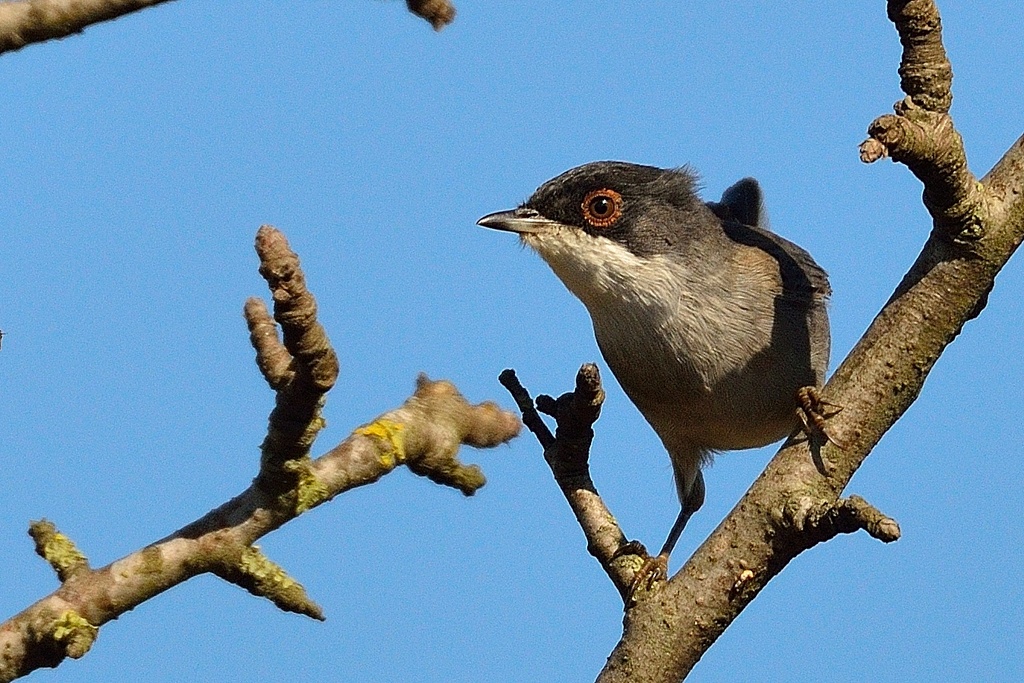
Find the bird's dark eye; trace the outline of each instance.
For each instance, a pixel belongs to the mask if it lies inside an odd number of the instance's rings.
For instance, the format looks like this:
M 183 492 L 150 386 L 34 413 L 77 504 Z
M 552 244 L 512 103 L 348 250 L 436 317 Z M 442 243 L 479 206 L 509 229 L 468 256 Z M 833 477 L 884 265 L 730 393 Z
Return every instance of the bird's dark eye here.
M 600 189 L 588 193 L 581 206 L 585 220 L 595 228 L 604 228 L 610 226 L 620 218 L 622 210 L 622 197 L 618 192 L 608 189 Z

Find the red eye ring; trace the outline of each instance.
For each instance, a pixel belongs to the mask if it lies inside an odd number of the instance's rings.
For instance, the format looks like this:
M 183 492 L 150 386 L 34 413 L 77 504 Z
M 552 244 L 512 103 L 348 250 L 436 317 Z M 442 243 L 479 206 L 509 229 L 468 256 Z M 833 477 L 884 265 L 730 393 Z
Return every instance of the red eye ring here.
M 586 221 L 595 228 L 606 228 L 615 223 L 622 216 L 622 196 L 617 192 L 610 189 L 599 189 L 588 193 L 581 204 L 583 215 Z

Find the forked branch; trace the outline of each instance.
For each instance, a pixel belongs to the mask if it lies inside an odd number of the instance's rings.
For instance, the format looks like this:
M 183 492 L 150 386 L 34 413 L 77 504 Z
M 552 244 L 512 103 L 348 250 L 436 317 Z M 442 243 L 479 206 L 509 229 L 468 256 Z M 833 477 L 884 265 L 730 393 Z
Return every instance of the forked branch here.
M 905 98 L 896 104 L 896 113 L 878 118 L 869 128 L 870 137 L 861 147 L 861 158 L 868 163 L 887 156 L 906 165 L 924 184 L 924 201 L 934 220 L 934 229 L 913 266 L 864 335 L 824 388 L 822 398 L 845 409 L 828 422 L 844 448 L 828 442 L 817 451 L 807 439 L 791 437 L 731 512 L 674 577 L 627 606 L 624 634 L 598 679 L 603 682 L 638 681 L 679 682 L 760 590 L 798 554 L 839 534 L 863 529 L 885 543 L 899 538 L 898 524 L 857 496 L 839 498 L 860 465 L 882 437 L 915 400 L 937 358 L 969 319 L 981 312 L 996 275 L 1024 238 L 1024 137 L 1019 140 L 980 183 L 969 170 L 962 140 L 949 115 L 952 71 L 942 43 L 939 14 L 933 0 L 889 1 L 888 8 L 904 48 L 900 71 Z M 547 460 L 568 451 L 575 487 L 566 487 L 566 476 L 553 464 L 554 475 L 581 522 L 590 548 L 621 592 L 630 568 L 609 563 L 606 553 L 625 538 L 598 496 L 586 468 L 591 433 L 584 431 L 585 439 L 542 440 Z M 579 380 L 576 391 L 552 403 L 560 427 L 573 421 L 563 407 L 573 405 L 580 393 Z M 586 495 L 587 506 L 577 505 L 572 498 Z
M 93 644 L 100 627 L 152 597 L 199 574 L 212 573 L 286 610 L 323 620 L 323 612 L 298 583 L 254 545 L 259 538 L 347 490 L 374 482 L 403 463 L 416 473 L 471 496 L 485 481 L 479 467 L 458 462 L 459 446 L 492 447 L 512 439 L 520 429 L 519 419 L 490 402 L 471 406 L 450 383 L 419 376 L 414 394 L 403 405 L 356 429 L 345 441 L 313 461 L 307 453 L 323 422 L 319 412 L 325 395 L 337 377 L 337 358 L 316 318 L 316 306 L 296 257 L 279 231 L 264 225 L 256 238 L 261 270 L 276 300 L 273 321 L 260 301 L 248 300 L 245 311 L 259 368 L 277 395 L 258 477 L 243 493 L 169 536 L 100 569 L 91 569 L 85 556 L 49 522 L 35 522 L 29 527 L 38 552 L 53 568 L 62 584 L 56 591 L 0 625 L 0 681 L 10 681 L 37 668 L 57 666 L 65 657 L 82 657 Z M 283 341 L 279 341 L 274 321 L 283 329 Z

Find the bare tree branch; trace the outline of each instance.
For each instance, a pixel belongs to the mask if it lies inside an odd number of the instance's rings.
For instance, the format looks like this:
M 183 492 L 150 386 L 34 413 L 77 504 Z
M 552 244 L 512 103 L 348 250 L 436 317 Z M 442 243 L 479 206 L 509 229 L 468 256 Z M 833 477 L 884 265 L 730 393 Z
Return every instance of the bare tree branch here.
M 62 584 L 56 591 L 0 625 L 0 682 L 9 681 L 42 667 L 56 667 L 65 657 L 79 658 L 89 650 L 101 626 L 169 588 L 200 574 L 212 573 L 274 603 L 281 609 L 323 619 L 322 611 L 299 584 L 254 545 L 256 540 L 305 512 L 350 489 L 372 483 L 403 464 L 416 473 L 471 495 L 486 482 L 478 466 L 459 463 L 456 455 L 461 444 L 488 448 L 508 441 L 519 433 L 519 419 L 490 402 L 471 406 L 450 383 L 419 377 L 414 394 L 401 406 L 356 429 L 346 440 L 314 461 L 306 455 L 321 425 L 320 407 L 337 374 L 337 360 L 315 315 L 315 301 L 307 289 L 297 258 L 279 231 L 264 225 L 256 236 L 261 268 L 275 298 L 275 319 L 284 332 L 282 345 L 263 305 L 250 298 L 245 309 L 259 368 L 277 393 L 259 475 L 246 491 L 173 534 L 100 569 L 91 570 L 85 556 L 49 522 L 36 522 L 29 528 L 39 553 L 55 569 Z
M 538 396 L 536 403 L 539 410 L 556 418 L 556 435 L 552 435 L 533 406 L 533 401 L 512 370 L 505 370 L 499 377 L 500 382 L 509 390 L 523 414 L 524 424 L 536 435 L 544 450 L 544 457 L 584 533 L 589 551 L 598 561 L 624 599 L 628 596 L 633 579 L 647 556 L 641 544 L 628 542 L 614 517 L 599 495 L 589 472 L 589 452 L 594 434 L 592 426 L 599 416 L 604 397 L 597 365 L 585 363 L 577 373 L 575 390 L 556 399 L 544 395 Z
M 455 7 L 447 0 L 407 0 L 407 6 L 412 13 L 425 19 L 431 24 L 435 31 L 439 31 L 449 24 L 453 22 L 456 14 Z
M 80 33 L 89 25 L 115 19 L 124 15 L 163 3 L 169 0 L 20 0 L 0 3 L 0 53 L 17 50 L 30 44 L 61 38 Z
M 0 53 L 18 50 L 30 44 L 63 38 L 83 32 L 90 25 L 112 20 L 134 12 L 168 2 L 170 0 L 14 0 L 0 2 Z M 427 20 L 437 32 L 453 21 L 456 13 L 454 6 L 447 0 L 406 0 L 409 11 Z
M 856 497 L 843 501 L 839 496 L 872 448 L 915 400 L 939 355 L 983 305 L 995 276 L 1024 237 L 1024 153 L 1020 140 L 980 184 L 969 172 L 960 136 L 948 115 L 951 72 L 942 45 L 938 12 L 932 0 L 889 1 L 889 12 L 904 45 L 901 73 L 907 98 L 896 107 L 897 116 L 881 117 L 868 131 L 872 138 L 861 150 L 865 162 L 888 154 L 906 165 L 925 184 L 924 197 L 936 225 L 920 256 L 865 334 L 825 387 L 824 398 L 846 408 L 830 422 L 846 449 L 828 443 L 814 455 L 807 440 L 790 438 L 743 498 L 676 576 L 626 613 L 624 634 L 599 678 L 603 682 L 632 680 L 681 681 L 715 640 L 755 596 L 795 555 L 836 534 L 862 527 L 885 542 L 898 537 L 898 525 Z M 815 464 L 816 455 L 830 464 L 824 473 Z
M 829 422 L 843 448 L 792 437 L 732 511 L 673 578 L 627 605 L 624 634 L 597 680 L 602 681 L 676 682 L 684 679 L 702 655 L 771 578 L 800 553 L 839 534 L 863 530 L 886 543 L 900 538 L 899 525 L 858 496 L 839 497 L 872 448 L 915 400 L 933 364 L 966 323 L 982 310 L 995 277 L 1024 237 L 1024 136 L 1012 148 L 980 184 L 969 170 L 961 138 L 950 117 L 952 71 L 941 41 L 941 21 L 933 0 L 889 1 L 888 9 L 904 47 L 900 73 L 906 98 L 895 106 L 896 114 L 881 117 L 872 124 L 860 155 L 866 163 L 888 156 L 905 164 L 924 184 L 924 202 L 933 216 L 934 230 L 917 260 L 855 348 L 826 385 L 822 397 L 845 408 Z M 559 430 L 553 440 L 541 438 L 546 457 L 588 540 L 588 546 L 623 595 L 636 564 L 612 564 L 630 546 L 595 490 L 586 465 L 596 411 L 580 422 L 569 408 L 584 403 L 585 367 L 578 378 L 576 391 L 557 400 L 537 398 L 537 407 L 558 417 Z M 528 394 L 503 380 L 523 410 Z M 588 389 L 590 395 L 598 396 L 599 385 Z
M 306 287 L 298 259 L 281 233 L 269 226 L 262 226 L 257 233 L 256 248 L 261 260 L 260 273 L 268 283 L 274 302 L 274 318 L 281 326 L 283 342 L 279 341 L 274 326 L 268 327 L 269 316 L 261 300 L 254 298 L 246 301 L 245 312 L 250 332 L 250 340 L 257 352 L 257 365 L 276 392 L 276 405 L 270 416 L 267 435 L 261 447 L 262 455 L 261 470 L 257 483 L 272 490 L 292 488 L 297 472 L 292 462 L 306 458 L 319 430 L 325 425 L 320 413 L 327 393 L 334 385 L 339 370 L 337 357 L 322 327 L 316 320 L 316 301 Z
M 52 523 L 46 520 L 30 523 L 29 534 L 35 542 L 37 554 L 49 563 L 56 573 L 58 578 L 62 582 L 77 574 L 89 571 L 88 560 L 68 537 L 60 533 Z

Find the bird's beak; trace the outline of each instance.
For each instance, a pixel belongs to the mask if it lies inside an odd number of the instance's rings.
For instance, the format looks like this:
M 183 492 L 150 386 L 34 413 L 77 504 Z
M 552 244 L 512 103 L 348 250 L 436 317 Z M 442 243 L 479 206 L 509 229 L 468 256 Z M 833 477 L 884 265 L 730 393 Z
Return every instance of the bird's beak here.
M 546 231 L 558 223 L 543 217 L 535 210 L 522 207 L 517 209 L 488 214 L 477 221 L 478 225 L 489 228 L 523 234 L 534 234 Z

